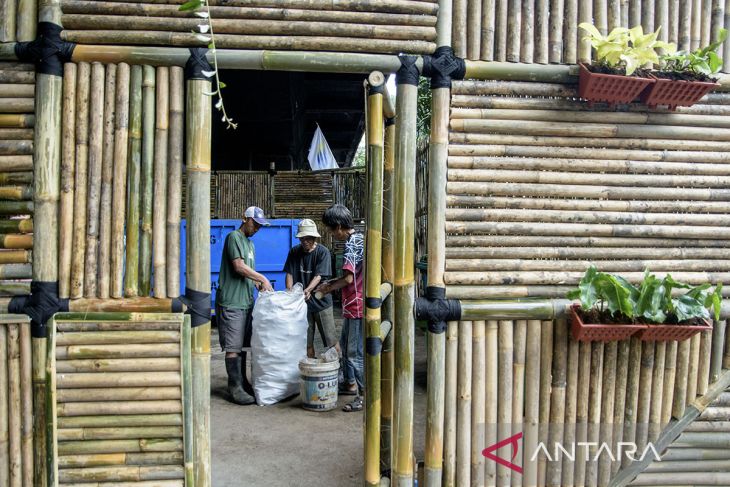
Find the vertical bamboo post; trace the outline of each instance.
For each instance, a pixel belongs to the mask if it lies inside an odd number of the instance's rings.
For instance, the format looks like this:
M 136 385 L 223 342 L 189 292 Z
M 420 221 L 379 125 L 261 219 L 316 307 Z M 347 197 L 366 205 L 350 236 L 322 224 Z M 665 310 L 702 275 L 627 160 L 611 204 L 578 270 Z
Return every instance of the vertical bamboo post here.
M 142 147 L 142 129 L 143 107 L 142 103 L 143 79 L 143 67 L 138 65 L 131 66 L 129 130 L 129 145 L 127 161 L 127 182 L 126 247 L 124 277 L 124 296 L 129 297 L 136 297 L 139 293 L 139 266 L 140 194 L 140 190 Z
M 679 1 L 678 28 L 677 48 L 680 50 L 689 50 L 691 45 L 691 30 L 692 24 L 691 20 L 692 16 L 692 0 Z
M 498 390 L 499 377 L 498 372 L 498 356 L 499 352 L 498 327 L 498 321 L 491 320 L 487 322 L 485 334 L 485 352 L 486 356 L 485 379 L 485 443 L 491 445 L 497 442 L 498 414 L 498 405 L 499 401 Z M 485 461 L 485 485 L 491 487 L 496 486 L 496 463 L 493 461 Z
M 395 308 L 394 339 L 395 358 L 394 363 L 394 398 L 393 437 L 396 441 L 393 447 L 393 484 L 397 487 L 413 484 L 413 390 L 414 324 L 413 308 L 415 296 L 413 247 L 415 214 L 416 130 L 417 78 L 404 66 L 397 74 L 397 115 L 395 155 L 395 203 L 394 230 L 395 262 L 394 285 Z
M 703 0 L 702 3 L 701 17 L 700 42 L 700 47 L 707 46 L 711 42 L 710 37 L 711 32 L 712 12 L 712 2 L 715 0 Z
M 78 67 L 76 109 L 76 158 L 74 204 L 73 229 L 73 237 L 72 242 L 73 248 L 72 257 L 70 298 L 83 298 L 85 249 L 86 237 L 87 198 L 88 178 L 87 168 L 88 162 L 89 111 L 90 67 L 89 63 L 79 63 Z
M 725 19 L 725 0 L 712 0 L 711 13 L 710 42 L 714 42 L 718 37 L 720 29 L 724 27 Z
M 577 61 L 577 50 L 578 32 L 577 28 L 578 22 L 578 0 L 565 0 L 564 25 L 565 29 L 564 38 L 563 62 L 567 64 L 575 64 Z
M 723 42 L 723 53 L 722 57 L 723 61 L 723 67 L 722 72 L 726 73 L 730 71 L 730 42 Z M 730 0 L 725 0 L 724 11 L 724 26 L 730 26 Z
M 700 332 L 700 342 L 699 363 L 697 379 L 697 395 L 701 396 L 705 394 L 709 385 L 710 364 L 711 354 L 712 331 Z
M 485 461 L 482 452 L 485 447 L 485 416 L 486 410 L 485 406 L 486 394 L 485 390 L 486 370 L 486 346 L 485 341 L 486 321 L 475 321 L 473 325 L 472 342 L 472 393 L 471 428 L 471 471 L 470 486 L 484 486 L 484 478 L 485 472 L 484 467 Z
M 473 60 L 479 60 L 481 44 L 481 20 L 482 16 L 481 12 L 482 6 L 482 0 L 467 0 L 467 58 Z
M 429 148 L 428 185 L 428 269 L 427 294 L 439 297 L 444 294 L 445 286 L 443 278 L 445 267 L 445 224 L 446 202 L 446 180 L 448 149 L 448 133 L 450 94 L 450 88 L 433 88 L 432 92 L 431 109 L 431 127 Z M 427 359 L 428 376 L 427 395 L 427 412 L 425 466 L 426 482 L 428 486 L 439 485 L 442 474 L 443 442 L 444 375 L 445 339 L 442 333 L 435 333 L 440 330 L 428 330 L 427 335 L 428 354 Z
M 97 285 L 99 298 L 109 299 L 111 238 L 112 202 L 112 196 L 114 165 L 114 140 L 116 109 L 116 101 L 115 97 L 116 87 L 116 77 L 117 67 L 113 64 L 107 65 L 104 99 L 104 128 L 103 137 L 104 141 L 102 159 L 102 169 L 100 203 L 99 245 Z
M 680 11 L 679 0 L 669 0 L 668 11 L 669 18 L 668 23 L 668 37 L 670 42 L 674 42 L 678 44 L 679 40 L 679 17 Z
M 685 340 L 678 343 L 677 350 L 677 358 L 676 375 L 672 411 L 672 416 L 678 419 L 684 415 L 686 405 L 689 368 L 689 361 L 691 344 L 691 340 Z
M 551 0 L 551 7 L 549 25 L 549 61 L 552 63 L 559 63 L 562 61 L 563 45 L 563 41 L 564 35 L 563 31 L 564 9 L 564 0 Z
M 521 0 L 508 0 L 508 28 L 506 60 L 509 62 L 520 62 L 520 52 L 522 21 L 522 4 Z
M 643 29 L 645 33 L 653 32 L 655 30 L 654 26 L 655 16 L 655 1 L 643 1 L 641 7 L 641 22 Z
M 18 0 L 17 7 L 16 41 L 23 42 L 33 41 L 36 37 L 38 13 L 37 12 L 37 0 Z
M 167 297 L 166 244 L 166 224 L 168 191 L 167 184 L 168 145 L 169 105 L 169 67 L 157 67 L 156 82 L 155 136 L 153 205 L 153 233 L 152 237 L 153 249 L 154 288 L 153 296 L 159 298 Z
M 495 44 L 496 17 L 495 0 L 483 0 L 481 25 L 481 44 L 480 59 L 488 61 L 494 60 Z
M 84 277 L 84 296 L 90 298 L 97 296 L 97 284 L 100 202 L 102 178 L 102 168 L 104 124 L 104 101 L 105 67 L 99 63 L 94 63 L 91 68 L 90 100 L 89 113 L 88 188 L 86 238 L 86 253 Z
M 688 405 L 695 400 L 697 394 L 700 360 L 701 336 L 697 334 L 690 339 L 690 346 L 689 367 L 687 377 L 687 391 L 686 404 Z
M 669 0 L 657 0 L 656 5 L 655 30 L 659 28 L 659 39 L 668 42 L 670 34 L 669 23 Z
M 8 394 L 4 392 L 0 396 L 0 428 L 0 485 L 9 485 L 9 461 L 8 438 L 9 431 L 8 428 Z M 7 334 L 8 326 L 5 324 L 0 324 L 0 391 L 8 391 L 8 372 L 7 368 L 8 364 L 7 355 L 8 345 L 7 341 L 8 339 Z
M 394 195 L 393 191 L 394 177 L 394 170 L 395 118 L 387 118 L 385 122 L 384 153 L 383 196 L 383 228 L 382 251 L 382 281 L 393 283 L 394 271 L 393 238 L 393 227 Z M 391 470 L 392 435 L 393 387 L 393 335 L 391 331 L 386 337 L 383 343 L 383 350 L 381 358 L 381 470 Z M 393 323 L 393 298 L 392 294 L 383 302 L 382 319 Z
M 16 27 L 17 5 L 17 1 L 4 1 L 2 4 L 3 10 L 3 14 L 0 18 L 0 42 L 6 43 L 7 42 L 16 42 Z
M 111 228 L 110 283 L 110 298 L 121 298 L 123 294 L 124 258 L 124 232 L 126 208 L 126 193 L 129 109 L 130 73 L 129 64 L 121 63 L 117 66 L 115 123 L 112 201 Z
M 205 94 L 211 91 L 211 81 L 190 78 L 187 82 L 186 117 L 187 204 L 186 261 L 186 286 L 195 291 L 210 294 L 210 246 L 209 239 L 210 213 L 211 121 L 212 116 L 211 97 Z M 195 486 L 200 487 L 209 487 L 211 483 L 210 440 L 210 320 L 194 327 L 192 331 L 192 345 L 193 407 L 195 420 L 193 429 L 194 446 Z
M 579 62 L 590 63 L 591 59 L 591 45 L 589 40 L 585 39 L 585 32 L 581 30 L 578 30 L 578 53 L 577 58 Z M 578 17 L 579 23 L 585 22 L 592 23 L 593 19 L 593 7 L 592 0 L 579 0 Z
M 508 0 L 495 0 L 496 4 L 495 11 L 495 49 L 494 60 L 503 62 L 507 60 L 508 19 Z
M 168 151 L 167 214 L 167 223 L 166 238 L 167 250 L 166 254 L 167 276 L 167 296 L 172 298 L 180 296 L 180 237 L 181 203 L 184 127 L 183 122 L 184 85 L 182 67 L 170 67 L 170 105 Z
M 567 375 L 568 343 L 568 328 L 565 319 L 555 321 L 552 364 L 552 377 L 549 438 L 548 443 L 548 449 L 552 450 L 556 444 L 562 444 L 563 440 Z M 551 487 L 561 487 L 561 460 L 553 458 L 553 461 L 549 461 L 547 465 L 546 486 Z
M 590 373 L 591 377 L 588 401 L 588 425 L 587 438 L 589 443 L 591 444 L 588 450 L 588 462 L 586 468 L 585 486 L 596 487 L 598 484 L 598 463 L 596 459 L 596 455 L 597 447 L 600 436 L 601 407 L 602 403 L 603 377 L 602 371 L 603 367 L 604 342 L 591 342 L 591 356 Z
M 7 394 L 8 398 L 8 409 L 2 413 L 8 414 L 8 429 L 9 473 L 9 487 L 22 487 L 22 473 L 21 466 L 22 462 L 21 447 L 21 425 L 20 420 L 21 416 L 20 367 L 20 340 L 19 327 L 17 323 L 7 324 L 8 330 L 7 336 L 8 340 L 7 356 L 8 384 Z
M 70 297 L 73 226 L 74 187 L 75 171 L 75 139 L 77 64 L 67 62 L 64 66 L 63 89 L 63 98 L 62 107 L 63 111 L 61 181 L 61 188 L 59 214 L 59 296 L 66 299 Z
M 606 35 L 608 32 L 608 15 L 607 0 L 595 0 L 593 8 L 594 20 L 594 24 L 601 34 Z
M 647 443 L 650 418 L 651 403 L 652 381 L 654 363 L 655 347 L 653 342 L 644 342 L 642 348 L 640 376 L 639 377 L 639 390 L 637 410 L 637 429 L 635 442 L 639 451 L 643 451 Z
M 437 30 L 437 38 L 436 40 L 437 46 L 448 46 L 452 45 L 451 39 L 452 39 L 453 4 L 453 0 L 438 0 L 439 12 L 437 19 L 436 32 Z
M 22 486 L 33 486 L 33 400 L 32 377 L 32 354 L 30 325 L 26 323 L 19 324 L 20 372 L 21 402 L 21 430 Z
M 548 0 L 536 0 L 535 11 L 535 47 L 534 62 L 541 64 L 547 64 L 549 61 L 549 22 L 550 8 Z
M 513 436 L 523 432 L 524 403 L 525 399 L 525 371 L 527 328 L 527 320 L 518 320 L 514 322 L 513 369 L 513 384 L 512 401 L 513 407 L 511 421 L 511 435 Z M 515 470 L 511 470 L 511 485 L 517 486 L 522 485 L 522 475 Z M 512 462 L 522 467 L 529 461 L 529 457 L 524 460 L 524 447 L 521 455 L 520 452 Z
M 36 73 L 35 108 L 36 122 L 34 132 L 34 179 L 33 183 L 34 225 L 38 228 L 43 228 L 47 238 L 33 238 L 33 260 L 32 279 L 37 282 L 54 283 L 58 281 L 58 209 L 60 185 L 62 90 L 63 82 L 61 76 L 43 73 Z M 46 396 L 46 381 L 45 376 L 47 335 L 45 323 L 31 322 L 32 348 L 34 458 L 34 487 L 46 487 L 47 483 L 46 455 L 47 451 L 45 410 Z M 60 25 L 60 3 L 56 0 L 46 0 L 39 3 L 39 21 L 50 22 Z
M 599 430 L 601 442 L 611 446 L 613 442 L 613 424 L 616 388 L 617 363 L 618 345 L 617 341 L 612 341 L 605 344 L 604 349 L 604 356 L 602 386 L 601 419 L 601 425 Z M 611 461 L 610 457 L 606 455 L 602 455 L 598 464 L 598 485 L 608 485 L 611 474 Z
M 471 394 L 472 382 L 472 322 L 459 321 L 458 369 L 457 402 L 457 441 L 456 464 L 456 482 L 458 486 L 470 485 L 471 433 L 471 422 L 472 400 Z
M 693 50 L 699 48 L 702 40 L 701 30 L 702 20 L 701 18 L 702 14 L 702 4 L 703 0 L 692 0 L 691 22 L 690 43 L 690 49 Z
M 520 61 L 528 64 L 533 62 L 534 58 L 534 18 L 535 0 L 523 0 L 522 9 L 522 26 L 520 48 Z
M 380 339 L 381 311 L 380 305 L 374 307 L 367 303 L 380 300 L 382 240 L 383 194 L 383 153 L 384 149 L 383 118 L 383 91 L 385 78 L 381 72 L 373 72 L 368 77 L 369 87 L 367 101 L 367 125 L 366 132 L 368 140 L 368 194 L 367 198 L 368 214 L 367 222 L 365 287 L 366 305 L 365 314 L 367 345 Z M 367 485 L 380 485 L 380 429 L 381 403 L 380 384 L 381 376 L 380 347 L 366 347 L 366 383 L 370 385 L 366 396 L 365 429 L 365 481 Z
M 540 336 L 541 322 L 537 320 L 528 320 L 527 326 L 526 360 L 525 379 L 525 412 L 524 416 L 525 426 L 524 443 L 526 452 L 532 452 L 536 450 L 538 441 L 539 408 L 540 388 Z M 537 486 L 537 463 L 528 459 L 530 454 L 526 453 L 523 470 L 523 486 Z
M 456 487 L 456 437 L 457 403 L 458 361 L 458 322 L 449 322 L 447 325 L 445 359 L 444 418 L 444 452 L 443 485 L 447 487 Z M 486 335 L 489 339 L 489 328 Z M 487 408 L 487 417 L 489 410 Z
M 193 397 L 191 351 L 191 342 L 192 336 L 190 316 L 185 316 L 182 323 L 181 344 L 181 390 L 183 402 L 183 432 L 185 441 L 183 454 L 185 485 L 195 486 L 195 468 L 193 424 L 194 423 L 193 412 Z
M 663 397 L 661 417 L 661 423 L 662 427 L 666 425 L 670 421 L 673 404 L 673 397 L 674 393 L 676 376 L 677 354 L 678 345 L 677 341 L 669 341 L 666 346 L 663 393 Z
M 641 363 L 641 354 L 642 342 L 637 338 L 633 337 L 630 339 L 629 360 L 626 394 L 626 403 L 624 417 L 624 425 L 622 439 L 625 442 L 634 442 L 636 435 L 637 409 L 638 407 L 638 393 Z M 628 466 L 631 461 L 628 456 L 624 456 L 621 461 L 622 467 Z
M 550 400 L 551 392 L 553 349 L 553 321 L 541 321 L 540 385 L 539 428 L 539 441 L 543 444 L 547 444 L 549 431 L 550 411 Z M 541 455 L 538 460 L 538 486 L 544 486 L 546 481 L 547 465 L 547 458 Z
M 589 407 L 588 401 L 590 390 L 591 343 L 583 341 L 579 343 L 579 353 L 578 376 L 577 395 L 580 399 L 578 402 L 576 410 L 576 442 L 587 442 L 588 414 Z M 584 449 L 577 449 L 576 454 L 574 468 L 574 485 L 581 486 L 585 485 L 586 467 L 587 456 Z
M 456 56 L 463 58 L 466 58 L 467 54 L 467 34 L 468 30 L 467 25 L 467 17 L 468 7 L 467 0 L 453 0 L 452 35 L 451 33 L 452 43 Z
M 629 0 L 629 25 L 626 27 L 632 28 L 640 24 L 642 20 L 641 18 L 642 10 L 642 0 Z
M 648 441 L 654 442 L 659 435 L 661 426 L 661 418 L 663 398 L 664 382 L 664 373 L 666 362 L 666 342 L 656 342 L 655 347 L 654 368 L 652 378 L 650 417 Z
M 712 350 L 710 368 L 709 374 L 710 378 L 710 383 L 715 383 L 719 378 L 722 368 L 723 349 L 726 339 L 725 335 L 726 333 L 726 321 L 722 320 L 723 321 L 715 321 L 712 336 Z
M 145 65 L 143 69 L 142 118 L 141 175 L 140 222 L 139 255 L 139 292 L 141 296 L 149 297 L 151 290 L 152 248 L 152 227 L 153 183 L 155 148 L 155 122 L 156 116 L 155 107 L 156 75 L 154 67 Z
M 621 21 L 620 0 L 608 0 L 607 12 L 608 20 L 608 24 L 607 31 L 610 32 L 617 27 L 621 27 L 622 25 Z
M 613 444 L 614 446 L 623 441 L 623 432 L 626 402 L 628 379 L 630 344 L 630 340 L 624 340 L 618 343 L 616 380 L 614 409 L 613 418 Z M 617 456 L 616 461 L 612 461 L 611 470 L 612 477 L 618 472 L 621 466 L 622 458 Z
M 514 321 L 498 321 L 498 368 L 499 380 L 498 384 L 497 435 L 499 439 L 508 438 L 512 435 L 511 424 L 513 406 L 512 393 L 513 389 L 514 329 Z M 506 487 L 511 485 L 511 470 L 500 463 L 497 467 L 497 474 L 496 483 L 498 487 Z

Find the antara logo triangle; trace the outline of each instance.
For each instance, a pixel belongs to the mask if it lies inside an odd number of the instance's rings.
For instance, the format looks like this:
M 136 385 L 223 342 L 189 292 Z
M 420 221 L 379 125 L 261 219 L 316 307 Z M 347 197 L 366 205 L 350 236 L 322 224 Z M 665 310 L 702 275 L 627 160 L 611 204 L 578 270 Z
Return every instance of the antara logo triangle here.
M 486 448 L 482 452 L 483 456 L 492 460 L 503 466 L 510 468 L 520 474 L 524 473 L 522 467 L 500 457 L 493 453 L 494 452 L 503 447 L 510 444 L 512 445 L 512 456 L 510 460 L 514 460 L 518 453 L 519 445 L 518 441 L 522 439 L 524 433 L 520 432 L 506 439 L 500 441 Z

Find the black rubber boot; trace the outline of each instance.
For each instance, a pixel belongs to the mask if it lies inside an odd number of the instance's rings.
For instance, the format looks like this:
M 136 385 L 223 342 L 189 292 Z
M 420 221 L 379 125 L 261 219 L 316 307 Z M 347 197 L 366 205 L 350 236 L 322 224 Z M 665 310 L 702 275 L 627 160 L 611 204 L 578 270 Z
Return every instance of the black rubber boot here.
M 248 379 L 247 374 L 247 352 L 242 350 L 241 357 L 241 363 L 242 383 L 244 391 L 249 395 L 254 396 L 254 390 L 252 385 Z
M 225 360 L 228 377 L 228 389 L 231 396 L 231 401 L 240 405 L 249 405 L 254 403 L 256 400 L 243 389 L 243 381 L 241 373 L 241 364 L 242 360 L 241 356 L 230 358 L 226 358 Z

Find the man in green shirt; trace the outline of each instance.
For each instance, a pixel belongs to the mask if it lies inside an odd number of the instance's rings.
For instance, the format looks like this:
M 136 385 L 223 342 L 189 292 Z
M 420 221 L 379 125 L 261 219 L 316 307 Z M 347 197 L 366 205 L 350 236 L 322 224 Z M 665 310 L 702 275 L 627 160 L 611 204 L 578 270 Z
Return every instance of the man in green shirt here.
M 218 325 L 220 345 L 225 353 L 225 360 L 228 379 L 228 388 L 232 402 L 242 405 L 252 404 L 256 400 L 243 389 L 244 365 L 241 354 L 247 336 L 250 341 L 251 327 L 251 313 L 253 306 L 253 286 L 262 291 L 273 291 L 272 285 L 266 277 L 255 271 L 255 248 L 250 239 L 261 227 L 270 225 L 260 208 L 252 206 L 245 211 L 242 225 L 226 237 L 221 262 L 216 300 L 216 320 Z

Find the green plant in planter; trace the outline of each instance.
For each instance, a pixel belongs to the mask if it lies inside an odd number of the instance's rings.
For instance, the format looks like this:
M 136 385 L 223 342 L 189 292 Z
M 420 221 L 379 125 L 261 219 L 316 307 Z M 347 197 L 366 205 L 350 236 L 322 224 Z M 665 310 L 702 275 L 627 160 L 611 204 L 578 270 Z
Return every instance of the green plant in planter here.
M 622 27 L 617 27 L 605 36 L 592 24 L 584 22 L 578 26 L 589 34 L 584 37 L 584 40 L 589 40 L 596 52 L 596 64 L 617 71 L 623 69 L 628 77 L 640 67 L 649 64 L 659 64 L 659 55 L 657 51 L 661 49 L 669 53 L 674 53 L 677 45 L 658 40 L 659 30 L 645 34 L 641 25 L 629 29 Z
M 584 313 L 594 309 L 601 313 L 609 312 L 611 316 L 619 314 L 633 322 L 653 323 L 682 322 L 693 319 L 706 319 L 710 317 L 709 309 L 713 310 L 715 320 L 719 320 L 722 301 L 722 284 L 718 284 L 712 291 L 710 284 L 692 286 L 676 281 L 668 273 L 663 279 L 659 279 L 647 270 L 642 281 L 637 287 L 620 277 L 607 273 L 599 272 L 591 265 L 581 280 L 577 289 L 568 293 L 568 299 L 579 299 Z M 672 297 L 673 289 L 687 289 L 685 293 Z
M 728 31 L 723 28 L 719 30 L 718 37 L 714 42 L 703 48 L 700 48 L 693 51 L 680 51 L 675 53 L 662 56 L 661 60 L 664 64 L 662 70 L 683 73 L 691 73 L 695 75 L 705 76 L 709 76 L 718 72 L 722 68 L 723 60 L 716 52 L 728 36 Z

